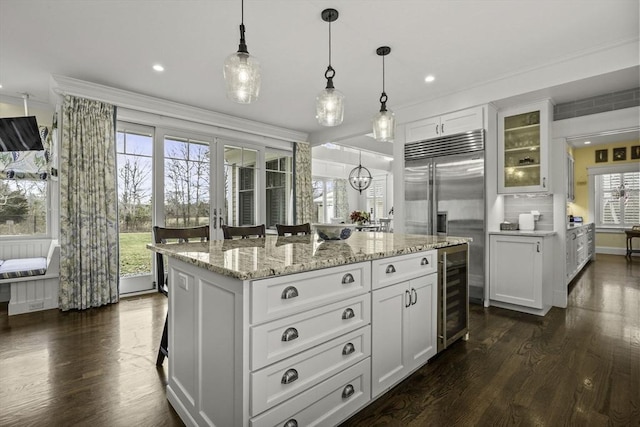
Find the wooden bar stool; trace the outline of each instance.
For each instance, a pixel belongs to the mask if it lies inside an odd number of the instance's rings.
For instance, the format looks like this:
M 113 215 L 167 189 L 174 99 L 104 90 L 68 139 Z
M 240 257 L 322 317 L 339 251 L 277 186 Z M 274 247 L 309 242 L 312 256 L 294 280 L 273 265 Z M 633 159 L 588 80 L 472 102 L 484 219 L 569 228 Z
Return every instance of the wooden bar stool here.
M 305 224 L 291 225 L 276 224 L 276 227 L 278 236 L 284 236 L 288 234 L 292 235 L 296 235 L 300 234 L 303 235 L 309 235 L 311 232 L 311 228 L 309 223 L 303 223 Z

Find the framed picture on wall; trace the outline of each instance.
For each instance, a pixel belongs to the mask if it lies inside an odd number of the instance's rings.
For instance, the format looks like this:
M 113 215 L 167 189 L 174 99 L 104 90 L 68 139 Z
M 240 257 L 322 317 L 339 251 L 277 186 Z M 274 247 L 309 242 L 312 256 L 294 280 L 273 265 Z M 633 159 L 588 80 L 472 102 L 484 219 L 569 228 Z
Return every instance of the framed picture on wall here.
M 638 146 L 632 146 L 631 149 L 631 159 L 640 159 L 640 145 L 636 145 Z
M 608 149 L 603 149 L 599 150 L 595 150 L 595 161 L 596 163 L 607 162 L 608 160 Z
M 613 148 L 613 160 L 615 161 L 626 160 L 626 147 L 621 147 L 617 148 Z

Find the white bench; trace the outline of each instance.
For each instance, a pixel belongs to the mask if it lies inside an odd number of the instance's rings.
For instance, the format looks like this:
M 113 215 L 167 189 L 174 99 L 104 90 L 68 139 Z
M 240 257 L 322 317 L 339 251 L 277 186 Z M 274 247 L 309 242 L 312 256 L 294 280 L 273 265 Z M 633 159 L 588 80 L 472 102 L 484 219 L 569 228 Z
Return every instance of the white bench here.
M 58 307 L 59 272 L 60 266 L 60 248 L 57 240 L 45 239 L 0 241 L 0 259 L 5 261 L 19 259 L 46 257 L 46 269 L 45 274 L 21 277 L 5 278 L 0 278 L 0 288 L 10 287 L 10 297 L 8 309 L 8 314 L 11 315 L 56 308 Z

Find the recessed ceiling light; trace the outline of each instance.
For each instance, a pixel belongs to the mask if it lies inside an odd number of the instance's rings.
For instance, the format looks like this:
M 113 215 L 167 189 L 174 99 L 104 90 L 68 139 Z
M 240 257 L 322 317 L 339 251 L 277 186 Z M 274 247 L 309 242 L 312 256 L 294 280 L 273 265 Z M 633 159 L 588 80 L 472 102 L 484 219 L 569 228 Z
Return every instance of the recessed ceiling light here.
M 435 79 L 436 78 L 432 75 L 429 75 L 425 77 L 425 82 L 429 83 L 434 81 Z
M 0 88 L 1 90 L 2 86 L 0 83 Z
M 155 64 L 154 66 L 153 64 L 153 69 L 158 72 L 160 72 L 164 71 L 164 67 L 163 66 L 159 64 Z
M 591 141 L 585 141 L 584 144 L 586 145 L 591 144 Z

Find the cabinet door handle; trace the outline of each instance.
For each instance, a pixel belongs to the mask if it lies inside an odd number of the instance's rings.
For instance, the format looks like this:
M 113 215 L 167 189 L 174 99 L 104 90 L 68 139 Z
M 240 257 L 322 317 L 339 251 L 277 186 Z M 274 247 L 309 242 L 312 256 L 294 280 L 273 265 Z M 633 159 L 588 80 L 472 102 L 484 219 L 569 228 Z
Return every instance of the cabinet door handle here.
M 405 290 L 405 308 L 408 308 L 411 304 L 411 295 L 409 290 Z
M 386 267 L 386 274 L 389 274 L 397 272 L 393 264 L 391 264 Z
M 444 124 L 443 122 L 440 126 L 440 131 L 442 135 L 444 132 Z
M 350 384 L 347 384 L 343 390 L 342 394 L 342 398 L 345 399 L 346 399 L 353 395 L 355 392 L 355 391 L 354 387 Z
M 355 347 L 352 343 L 348 343 L 343 347 L 342 354 L 343 355 L 349 355 L 355 352 Z
M 539 254 L 540 250 L 540 242 L 537 242 L 537 251 Z
M 291 341 L 296 339 L 300 336 L 296 328 L 290 327 L 283 332 L 281 340 L 285 342 Z
M 282 384 L 289 384 L 297 380 L 298 378 L 298 374 L 297 370 L 293 369 L 288 369 L 283 375 L 281 381 Z
M 348 308 L 346 309 L 345 309 L 342 315 L 342 319 L 345 320 L 350 319 L 355 317 L 355 314 L 353 310 L 354 309 Z
M 355 280 L 352 274 L 350 273 L 348 273 L 344 275 L 342 279 L 342 284 L 349 284 L 355 282 Z
M 298 427 L 298 423 L 297 420 L 293 419 L 289 419 L 284 425 L 283 423 L 283 427 Z
M 422 266 L 429 265 L 429 262 L 427 258 L 425 256 L 423 259 L 422 257 L 421 264 Z
M 542 187 L 545 188 L 546 188 L 546 177 L 543 177 L 543 183 Z
M 413 287 L 411 290 L 412 299 L 411 304 L 412 305 L 416 304 L 417 300 L 417 292 Z M 415 298 L 412 297 L 416 296 L 415 297 Z
M 293 286 L 287 286 L 283 291 L 281 295 L 281 299 L 291 299 L 299 296 L 298 289 Z
M 438 136 L 439 132 L 438 131 L 439 125 L 437 125 L 436 124 L 435 131 Z

